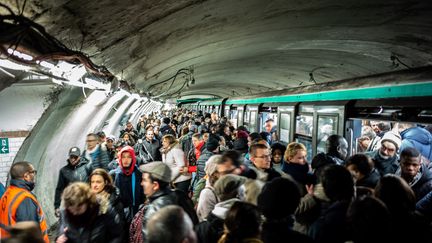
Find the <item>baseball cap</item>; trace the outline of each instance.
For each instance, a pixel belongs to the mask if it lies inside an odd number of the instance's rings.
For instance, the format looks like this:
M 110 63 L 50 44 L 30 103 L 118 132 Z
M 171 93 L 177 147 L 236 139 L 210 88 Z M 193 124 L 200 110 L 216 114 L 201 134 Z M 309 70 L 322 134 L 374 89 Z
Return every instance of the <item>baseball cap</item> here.
M 69 153 L 69 157 L 71 156 L 75 156 L 79 157 L 81 153 L 79 148 L 77 147 L 72 147 L 71 149 L 70 147 Z

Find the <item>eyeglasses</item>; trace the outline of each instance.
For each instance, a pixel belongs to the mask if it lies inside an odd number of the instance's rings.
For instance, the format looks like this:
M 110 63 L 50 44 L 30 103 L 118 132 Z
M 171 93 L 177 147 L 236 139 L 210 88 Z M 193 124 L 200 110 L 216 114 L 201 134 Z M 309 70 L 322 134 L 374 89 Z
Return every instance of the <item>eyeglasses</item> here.
M 96 140 L 86 140 L 86 142 L 94 142 L 98 140 Z
M 33 171 L 28 171 L 28 173 L 35 174 L 36 175 L 37 174 L 37 170 L 31 170 Z
M 267 158 L 271 159 L 272 157 L 272 155 L 270 154 L 266 155 L 258 156 L 253 156 L 256 158 L 266 159 Z

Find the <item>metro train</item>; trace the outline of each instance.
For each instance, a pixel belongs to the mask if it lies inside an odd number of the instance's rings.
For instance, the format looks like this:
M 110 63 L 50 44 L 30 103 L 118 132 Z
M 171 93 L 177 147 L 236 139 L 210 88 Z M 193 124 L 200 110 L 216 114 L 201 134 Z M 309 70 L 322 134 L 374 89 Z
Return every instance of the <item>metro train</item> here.
M 372 121 L 388 121 L 393 125 L 398 122 L 420 124 L 424 126 L 432 123 L 432 72 L 430 68 L 410 72 L 386 74 L 326 84 L 310 86 L 301 88 L 270 92 L 255 96 L 235 97 L 216 99 L 193 102 L 181 101 L 179 105 L 188 109 L 210 113 L 215 112 L 221 116 L 226 116 L 234 127 L 244 126 L 251 132 L 263 132 L 265 120 L 272 118 L 277 124 L 277 131 L 279 142 L 287 144 L 291 141 L 303 142 L 308 151 L 308 162 L 316 154 L 325 150 L 325 138 L 332 134 L 338 134 L 344 136 L 348 141 L 351 154 L 357 152 L 358 144 L 358 139 L 361 135 L 362 126 Z

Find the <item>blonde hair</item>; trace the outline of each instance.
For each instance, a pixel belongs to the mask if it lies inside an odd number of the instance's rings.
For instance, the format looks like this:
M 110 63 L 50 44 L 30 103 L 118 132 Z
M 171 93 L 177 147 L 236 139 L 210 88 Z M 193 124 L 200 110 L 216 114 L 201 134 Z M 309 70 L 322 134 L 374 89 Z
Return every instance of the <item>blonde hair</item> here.
M 284 159 L 287 161 L 289 161 L 289 157 L 290 158 L 294 157 L 297 153 L 297 152 L 302 150 L 306 152 L 307 152 L 306 148 L 302 143 L 292 142 L 290 143 L 289 143 L 286 150 L 284 155 Z
M 75 182 L 66 187 L 62 194 L 62 206 L 65 208 L 72 206 L 76 206 L 80 205 L 85 204 L 89 205 L 89 207 L 93 207 L 97 204 L 96 197 L 87 183 L 81 182 Z

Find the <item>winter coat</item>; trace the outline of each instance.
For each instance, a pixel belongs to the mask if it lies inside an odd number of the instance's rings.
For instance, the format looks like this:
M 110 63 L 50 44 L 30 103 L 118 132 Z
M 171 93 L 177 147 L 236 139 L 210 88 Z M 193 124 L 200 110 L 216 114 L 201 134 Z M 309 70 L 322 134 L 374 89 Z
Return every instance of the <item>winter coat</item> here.
M 100 211 L 99 203 L 95 208 L 88 208 L 86 212 L 79 217 L 71 215 L 64 209 L 61 211 L 59 235 L 63 234 L 65 228 L 67 228 L 66 235 L 68 239 L 67 243 L 106 243 L 104 242 L 118 243 L 122 242 L 123 234 L 122 230 L 123 228 L 122 222 L 117 214 L 115 215 L 114 211 L 107 211 L 107 213 L 102 214 Z
M 110 162 L 109 155 L 106 147 L 105 146 L 97 145 L 97 146 L 94 150 L 90 152 L 86 150 L 84 150 L 81 156 L 81 158 L 85 158 L 91 162 L 89 163 L 92 163 L 93 168 L 101 168 L 107 170 L 108 170 L 108 165 Z
M 173 183 L 176 183 L 186 181 L 191 179 L 191 175 L 190 174 L 186 174 L 180 173 L 180 169 L 181 169 L 187 165 L 184 152 L 182 151 L 178 144 L 174 144 L 167 149 L 162 149 L 162 159 L 163 163 L 164 163 L 170 167 L 172 173 L 171 174 L 171 179 Z
M 346 201 L 338 201 L 331 204 L 328 209 L 323 212 L 318 220 L 313 223 L 310 228 L 308 234 L 311 237 L 317 242 L 322 242 L 343 243 L 350 239 L 349 232 L 347 226 L 346 214 L 350 203 Z
M 114 182 L 115 186 L 119 189 L 121 202 L 123 205 L 125 217 L 128 224 L 132 219 L 133 217 L 138 211 L 140 204 L 144 203 L 145 198 L 142 186 L 141 185 L 142 174 L 136 165 L 137 162 L 134 151 L 130 146 L 125 146 L 119 153 L 119 159 L 118 163 L 119 165 L 114 171 Z M 124 168 L 122 164 L 121 158 L 121 154 L 127 151 L 132 155 L 132 163 L 128 168 Z
M 155 139 L 154 139 L 150 142 L 146 139 L 140 144 L 136 144 L 135 148 L 135 150 L 140 159 L 141 157 L 143 164 L 148 163 L 154 161 L 161 161 L 162 159 L 160 151 L 159 151 L 161 146 L 159 140 Z
M 215 154 L 214 153 L 205 149 L 204 149 L 199 158 L 197 162 L 197 178 L 198 180 L 204 177 L 205 176 L 205 172 L 204 170 L 206 163 L 211 156 Z
M 424 197 L 431 191 L 432 191 L 432 173 L 428 170 L 424 164 L 421 164 L 421 167 L 419 171 L 412 181 L 408 183 L 415 194 L 417 202 L 419 201 Z M 395 174 L 401 176 L 401 169 L 399 168 Z
M 200 222 L 205 220 L 209 214 L 214 208 L 218 201 L 216 194 L 214 189 L 207 180 L 205 188 L 201 191 L 198 202 L 197 207 L 197 215 Z
M 375 188 L 377 184 L 381 177 L 381 176 L 378 171 L 374 168 L 370 173 L 361 179 L 360 179 L 356 181 L 356 186 L 360 186 L 367 187 L 373 189 Z
M 66 165 L 60 169 L 58 180 L 55 192 L 55 196 L 54 205 L 55 209 L 59 208 L 61 203 L 61 195 L 64 189 L 71 183 L 79 181 L 82 182 L 88 182 L 89 176 L 95 168 L 93 168 L 93 164 L 88 161 L 85 157 L 80 157 L 80 159 L 75 166 L 71 165 L 69 159 L 67 161 L 67 165 Z
M 419 127 L 411 127 L 401 132 L 402 143 L 400 148 L 400 152 L 401 151 L 407 147 L 412 147 L 417 149 L 423 156 L 427 158 L 431 161 L 432 159 L 432 135 L 430 132 L 423 128 Z
M 310 227 L 320 216 L 321 212 L 328 208 L 330 204 L 329 200 L 325 194 L 323 189 L 322 184 L 315 184 L 313 195 L 307 194 L 301 198 L 300 202 L 295 212 L 295 218 L 296 220 L 294 224 L 294 230 L 304 234 L 307 234 Z
M 399 167 L 398 156 L 396 155 L 387 159 L 383 159 L 379 154 L 379 150 L 378 150 L 368 153 L 364 153 L 367 155 L 373 160 L 375 168 L 377 169 L 381 176 L 385 175 L 386 174 L 394 174 Z
M 419 201 L 416 204 L 416 210 L 418 211 L 425 216 L 430 220 L 432 220 L 432 191 L 431 191 Z
M 282 171 L 287 174 L 291 175 L 294 179 L 297 182 L 303 185 L 306 185 L 308 179 L 309 165 L 306 163 L 302 165 L 302 164 L 293 163 L 284 161 L 282 167 Z
M 179 190 L 170 190 L 169 188 L 165 188 L 158 191 L 149 197 L 149 204 L 145 205 L 144 214 L 142 222 L 142 229 L 143 239 L 146 239 L 147 232 L 146 229 L 146 224 L 154 214 L 162 208 L 169 205 L 177 205 L 183 208 L 183 209 L 189 216 L 194 224 L 194 225 L 198 223 L 198 219 L 196 215 L 192 201 L 189 199 L 185 193 Z
M 224 222 L 226 214 L 234 203 L 240 199 L 235 198 L 222 202 L 218 203 L 212 211 L 207 218 L 207 221 L 202 222 L 195 227 L 195 231 L 197 235 L 198 243 L 217 243 L 220 238 L 224 232 Z
M 262 228 L 261 238 L 264 243 L 284 243 L 288 242 L 299 243 L 309 243 L 314 241 L 308 236 L 293 230 L 292 231 L 291 224 L 288 222 L 279 221 L 281 222 L 264 222 Z
M 129 135 L 131 135 L 133 139 L 133 140 L 137 141 L 139 139 L 138 132 L 137 130 L 133 129 L 133 128 L 129 130 L 129 129 L 126 128 L 126 129 L 120 131 L 120 136 L 118 137 L 122 138 L 125 133 L 129 133 Z

